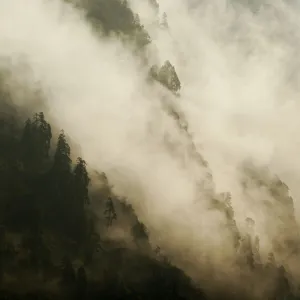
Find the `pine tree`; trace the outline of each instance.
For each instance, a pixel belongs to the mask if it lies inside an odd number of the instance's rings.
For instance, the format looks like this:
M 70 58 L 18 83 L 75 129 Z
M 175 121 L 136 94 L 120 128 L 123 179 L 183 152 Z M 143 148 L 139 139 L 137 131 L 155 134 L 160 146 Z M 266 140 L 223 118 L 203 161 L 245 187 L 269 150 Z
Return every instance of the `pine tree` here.
M 161 24 L 160 24 L 163 29 L 168 29 L 169 27 L 167 18 L 167 14 L 164 12 L 162 16 L 162 19 Z
M 52 135 L 51 127 L 49 123 L 46 122 L 43 111 L 38 114 L 39 122 L 39 137 L 41 140 L 41 156 L 44 158 L 48 158 L 49 154 L 50 146 Z
M 181 84 L 174 67 L 169 61 L 166 61 L 162 67 L 161 68 L 158 74 L 158 79 L 161 84 L 162 84 L 171 91 L 175 93 L 176 93 L 180 90 L 181 86 Z
M 70 205 L 72 205 L 73 217 L 74 217 L 73 222 L 74 222 L 73 229 L 74 227 L 74 232 L 79 237 L 83 237 L 86 231 L 85 228 L 86 227 L 85 220 L 86 222 L 85 215 L 85 205 L 89 203 L 89 192 L 88 188 L 90 181 L 86 167 L 86 162 L 80 157 L 78 157 L 76 165 L 73 172 L 73 186 L 74 202 Z
M 225 209 L 225 213 L 227 221 L 227 225 L 229 230 L 231 233 L 232 234 L 234 247 L 237 249 L 239 244 L 240 238 L 241 238 L 240 233 L 237 226 L 235 219 L 234 211 L 232 205 L 231 198 L 231 194 L 229 193 L 223 193 L 222 195 L 224 198 Z
M 112 222 L 117 219 L 117 216 L 112 199 L 111 197 L 108 197 L 106 204 L 106 208 L 104 213 L 106 217 L 107 223 L 107 227 L 108 227 L 112 226 Z
M 66 140 L 64 132 L 62 131 L 59 136 L 55 153 L 54 157 L 54 161 L 52 169 L 50 173 L 50 177 L 52 182 L 51 195 L 51 199 L 52 206 L 49 212 L 51 214 L 55 214 L 49 219 L 51 220 L 55 219 L 59 230 L 62 230 L 69 233 L 74 231 L 74 215 L 74 197 L 73 178 L 73 174 L 71 171 L 71 164 L 72 162 L 70 156 L 71 152 L 70 147 Z
M 44 113 L 40 112 L 41 113 L 37 113 L 33 116 L 33 120 L 29 119 L 25 122 L 25 124 L 21 141 L 22 159 L 24 164 L 27 169 L 30 168 L 36 170 L 42 166 L 42 165 L 49 156 L 50 145 L 52 136 L 51 127 L 49 123 L 45 120 Z
M 56 173 L 62 175 L 70 174 L 71 172 L 71 161 L 72 163 L 70 156 L 71 152 L 70 147 L 66 140 L 66 137 L 63 130 L 62 130 L 58 138 L 58 140 L 56 150 L 54 157 L 54 163 L 53 168 Z
M 90 179 L 86 168 L 86 163 L 80 156 L 77 160 L 77 163 L 74 170 L 74 178 L 75 196 L 78 203 L 83 207 L 84 204 L 88 204 L 89 202 L 89 198 L 88 187 L 90 183 Z

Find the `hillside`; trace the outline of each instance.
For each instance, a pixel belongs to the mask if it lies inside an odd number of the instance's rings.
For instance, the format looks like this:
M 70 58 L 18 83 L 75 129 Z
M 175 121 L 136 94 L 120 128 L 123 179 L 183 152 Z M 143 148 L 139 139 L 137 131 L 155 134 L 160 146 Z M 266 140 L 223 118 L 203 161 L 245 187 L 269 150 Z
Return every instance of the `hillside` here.
M 195 179 L 196 187 L 193 191 L 196 199 L 195 210 L 200 207 L 197 203 L 204 202 L 206 211 L 219 217 L 223 236 L 229 249 L 212 249 L 212 253 L 226 253 L 225 258 L 216 256 L 216 261 L 211 261 L 204 243 L 195 257 L 193 250 L 183 247 L 184 251 L 173 252 L 164 244 L 159 246 L 151 236 L 155 230 L 146 224 L 131 200 L 120 194 L 104 171 L 94 167 L 83 155 L 80 141 L 72 139 L 72 135 L 54 121 L 52 112 L 42 93 L 36 92 L 17 82 L 11 89 L 11 80 L 5 68 L 1 69 L 0 104 L 0 299 L 141 299 L 184 299 L 188 300 L 239 299 L 297 299 L 299 295 L 298 283 L 287 268 L 299 257 L 300 236 L 294 206 L 294 199 L 290 196 L 289 188 L 278 175 L 272 173 L 267 167 L 258 165 L 250 159 L 239 166 L 239 183 L 249 204 L 254 206 L 259 201 L 266 226 L 274 235 L 270 237 L 271 250 L 263 255 L 261 250 L 262 238 L 255 232 L 257 224 L 250 216 L 241 221 L 237 216 L 230 191 L 219 192 L 216 187 L 213 170 L 196 141 L 187 117 L 179 104 L 182 99 L 181 93 L 184 88 L 175 65 L 169 59 L 160 64 L 150 64 L 147 57 L 147 48 L 152 44 L 151 37 L 126 0 L 82 0 L 71 3 L 81 10 L 97 36 L 102 39 L 117 38 L 137 57 L 137 61 L 147 70 L 147 88 L 160 91 L 157 105 L 173 131 L 165 132 L 160 146 L 176 166 L 187 166 L 203 176 Z M 168 31 L 168 15 L 160 11 L 156 0 L 148 2 L 157 13 L 157 26 Z M 14 97 L 30 99 L 31 106 L 27 109 L 18 105 Z M 213 237 L 215 233 L 196 228 L 200 232 Z M 17 94 L 12 91 L 18 88 L 18 84 L 26 90 Z M 189 232 L 191 239 L 197 243 L 195 232 Z M 199 212 L 199 219 L 206 221 L 206 217 Z M 176 211 L 177 216 L 180 221 L 180 212 Z M 166 189 L 177 188 L 168 185 Z M 163 227 L 168 234 L 169 227 Z M 255 195 L 256 190 L 264 191 Z

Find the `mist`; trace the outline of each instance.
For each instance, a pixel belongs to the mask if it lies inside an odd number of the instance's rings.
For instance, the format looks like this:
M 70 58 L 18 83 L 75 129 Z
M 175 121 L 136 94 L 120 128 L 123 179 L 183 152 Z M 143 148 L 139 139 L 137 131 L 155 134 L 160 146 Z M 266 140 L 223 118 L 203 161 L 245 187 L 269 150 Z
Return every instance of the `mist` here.
M 271 193 L 254 185 L 246 195 L 240 182 L 244 174 L 240 167 L 249 159 L 256 166 L 269 168 L 271 177 L 277 175 L 289 186 L 296 210 L 296 220 L 299 221 L 300 163 L 297 158 L 300 152 L 299 85 L 299 9 L 295 3 L 278 1 L 258 3 L 250 7 L 242 3 L 223 1 L 188 1 L 170 0 L 160 1 L 160 14 L 167 12 L 169 26 L 167 30 L 156 25 L 156 15 L 146 1 L 130 1 L 131 8 L 138 13 L 152 40 L 147 50 L 148 60 L 160 64 L 169 59 L 175 67 L 182 85 L 179 99 L 158 85 L 149 85 L 146 79 L 148 70 L 128 47 L 115 37 L 101 37 L 85 19 L 84 12 L 60 1 L 30 0 L 25 4 L 21 0 L 0 1 L 0 67 L 11 71 L 13 75 L 8 84 L 12 93 L 21 85 L 42 90 L 49 115 L 57 127 L 64 128 L 70 137 L 80 145 L 83 156 L 91 168 L 107 174 L 116 194 L 126 198 L 149 229 L 151 241 L 162 246 L 174 262 L 195 278 L 201 278 L 201 267 L 206 262 L 232 272 L 236 270 L 233 264 L 235 253 L 228 233 L 224 228 L 226 221 L 222 213 L 209 207 L 211 198 L 204 194 L 199 195 L 198 185 L 211 171 L 214 185 L 213 194 L 230 191 L 236 220 L 242 232 L 245 218 L 254 219 L 256 234 L 260 237 L 262 258 L 272 251 L 272 241 L 276 236 L 276 218 L 271 220 L 263 204 L 263 199 L 275 204 Z M 208 163 L 210 169 L 197 167 L 193 157 L 188 154 L 189 143 L 172 118 L 160 107 L 164 97 L 174 101 L 185 116 L 196 147 Z M 165 145 L 166 134 L 179 146 L 180 157 L 172 155 Z M 15 98 L 15 105 L 35 110 L 35 104 L 20 96 Z

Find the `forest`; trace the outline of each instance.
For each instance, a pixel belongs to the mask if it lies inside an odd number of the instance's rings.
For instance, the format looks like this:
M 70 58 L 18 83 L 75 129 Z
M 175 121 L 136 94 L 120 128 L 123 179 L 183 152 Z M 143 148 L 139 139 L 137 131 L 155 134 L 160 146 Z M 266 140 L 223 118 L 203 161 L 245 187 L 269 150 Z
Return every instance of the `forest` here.
M 284 222 L 283 235 L 273 242 L 274 253 L 269 253 L 267 262 L 261 261 L 259 252 L 260 242 L 259 237 L 250 235 L 255 222 L 249 218 L 244 221 L 250 230 L 247 234 L 241 233 L 237 225 L 229 193 L 216 194 L 212 190 L 211 209 L 219 211 L 224 215 L 227 221 L 226 229 L 236 250 L 236 264 L 240 269 L 240 277 L 244 279 L 245 285 L 228 286 L 219 282 L 217 274 L 207 278 L 210 284 L 195 281 L 176 266 L 158 245 L 153 246 L 150 242 L 148 229 L 128 202 L 115 195 L 105 173 L 96 172 L 80 154 L 76 146 L 63 128 L 57 128 L 47 120 L 47 111 L 37 111 L 30 115 L 18 112 L 10 100 L 10 96 L 2 83 L 0 97 L 0 295 L 0 299 L 141 299 L 200 299 L 299 299 L 299 288 L 290 279 L 285 267 L 280 261 L 282 253 L 300 254 L 300 242 L 299 229 L 295 219 L 294 204 L 287 187 L 280 179 L 271 177 L 267 170 L 258 170 L 249 162 L 243 166 L 245 177 L 243 185 L 246 192 L 253 185 L 266 187 L 277 202 Z M 144 48 L 151 42 L 151 38 L 141 23 L 138 16 L 131 11 L 127 1 L 111 0 L 86 0 L 76 4 L 86 11 L 86 17 L 96 28 L 100 28 L 106 35 L 117 34 L 127 43 L 134 45 L 134 49 L 147 65 Z M 180 99 L 181 82 L 172 63 L 168 60 L 160 66 L 149 66 L 149 84 L 156 82 Z M 196 149 L 183 114 L 169 103 L 163 109 L 173 118 L 176 125 L 189 142 L 189 153 L 201 167 L 209 168 L 208 164 Z M 130 244 L 111 237 L 120 227 L 129 236 Z M 269 289 L 255 294 L 253 286 L 263 281 Z M 168 28 L 167 15 L 163 14 L 163 19 L 158 21 L 163 28 Z M 151 5 L 158 9 L 157 1 L 151 0 Z M 214 270 L 218 275 L 222 270 Z M 174 145 L 169 145 L 171 152 Z M 208 182 L 214 180 L 209 177 Z M 252 277 L 247 277 L 250 272 Z

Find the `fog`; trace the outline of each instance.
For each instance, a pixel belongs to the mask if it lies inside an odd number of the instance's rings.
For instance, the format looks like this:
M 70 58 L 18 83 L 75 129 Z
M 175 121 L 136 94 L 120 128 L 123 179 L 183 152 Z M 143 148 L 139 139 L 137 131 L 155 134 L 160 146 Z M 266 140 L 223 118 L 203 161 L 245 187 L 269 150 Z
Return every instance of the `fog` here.
M 262 258 L 272 251 L 271 241 L 277 235 L 276 226 L 270 228 L 268 212 L 263 208 L 262 200 L 274 201 L 265 189 L 254 186 L 246 196 L 241 185 L 241 164 L 250 159 L 256 166 L 267 166 L 272 174 L 277 175 L 289 186 L 296 210 L 296 218 L 299 222 L 300 138 L 299 97 L 299 9 L 294 2 L 253 3 L 252 7 L 237 1 L 194 1 L 160 0 L 160 14 L 167 12 L 169 29 L 163 29 L 155 24 L 156 14 L 145 1 L 130 0 L 133 11 L 138 12 L 153 41 L 147 51 L 150 61 L 161 64 L 168 59 L 175 67 L 182 85 L 178 99 L 158 85 L 150 86 L 146 80 L 148 67 L 144 67 L 131 50 L 114 37 L 104 38 L 85 21 L 83 12 L 59 1 L 31 0 L 26 2 L 19 0 L 0 0 L 0 48 L 1 68 L 12 70 L 13 78 L 8 83 L 13 93 L 19 84 L 43 90 L 49 116 L 59 128 L 63 128 L 73 140 L 80 144 L 82 154 L 90 167 L 107 174 L 116 194 L 126 197 L 149 229 L 151 241 L 162 246 L 175 263 L 197 278 L 203 263 L 208 261 L 222 270 L 234 270 L 232 264 L 235 254 L 228 232 L 224 229 L 225 217 L 221 212 L 209 209 L 209 197 L 199 193 L 197 185 L 210 171 L 204 167 L 199 168 L 188 150 L 189 142 L 173 120 L 161 107 L 160 102 L 166 97 L 176 102 L 186 119 L 195 144 L 209 165 L 214 181 L 215 193 L 230 192 L 238 226 L 242 231 L 245 218 L 250 217 L 255 221 L 255 229 L 260 238 Z M 167 134 L 179 145 L 180 159 L 169 151 L 165 144 Z M 17 106 L 35 109 L 34 104 L 19 95 L 14 101 Z

